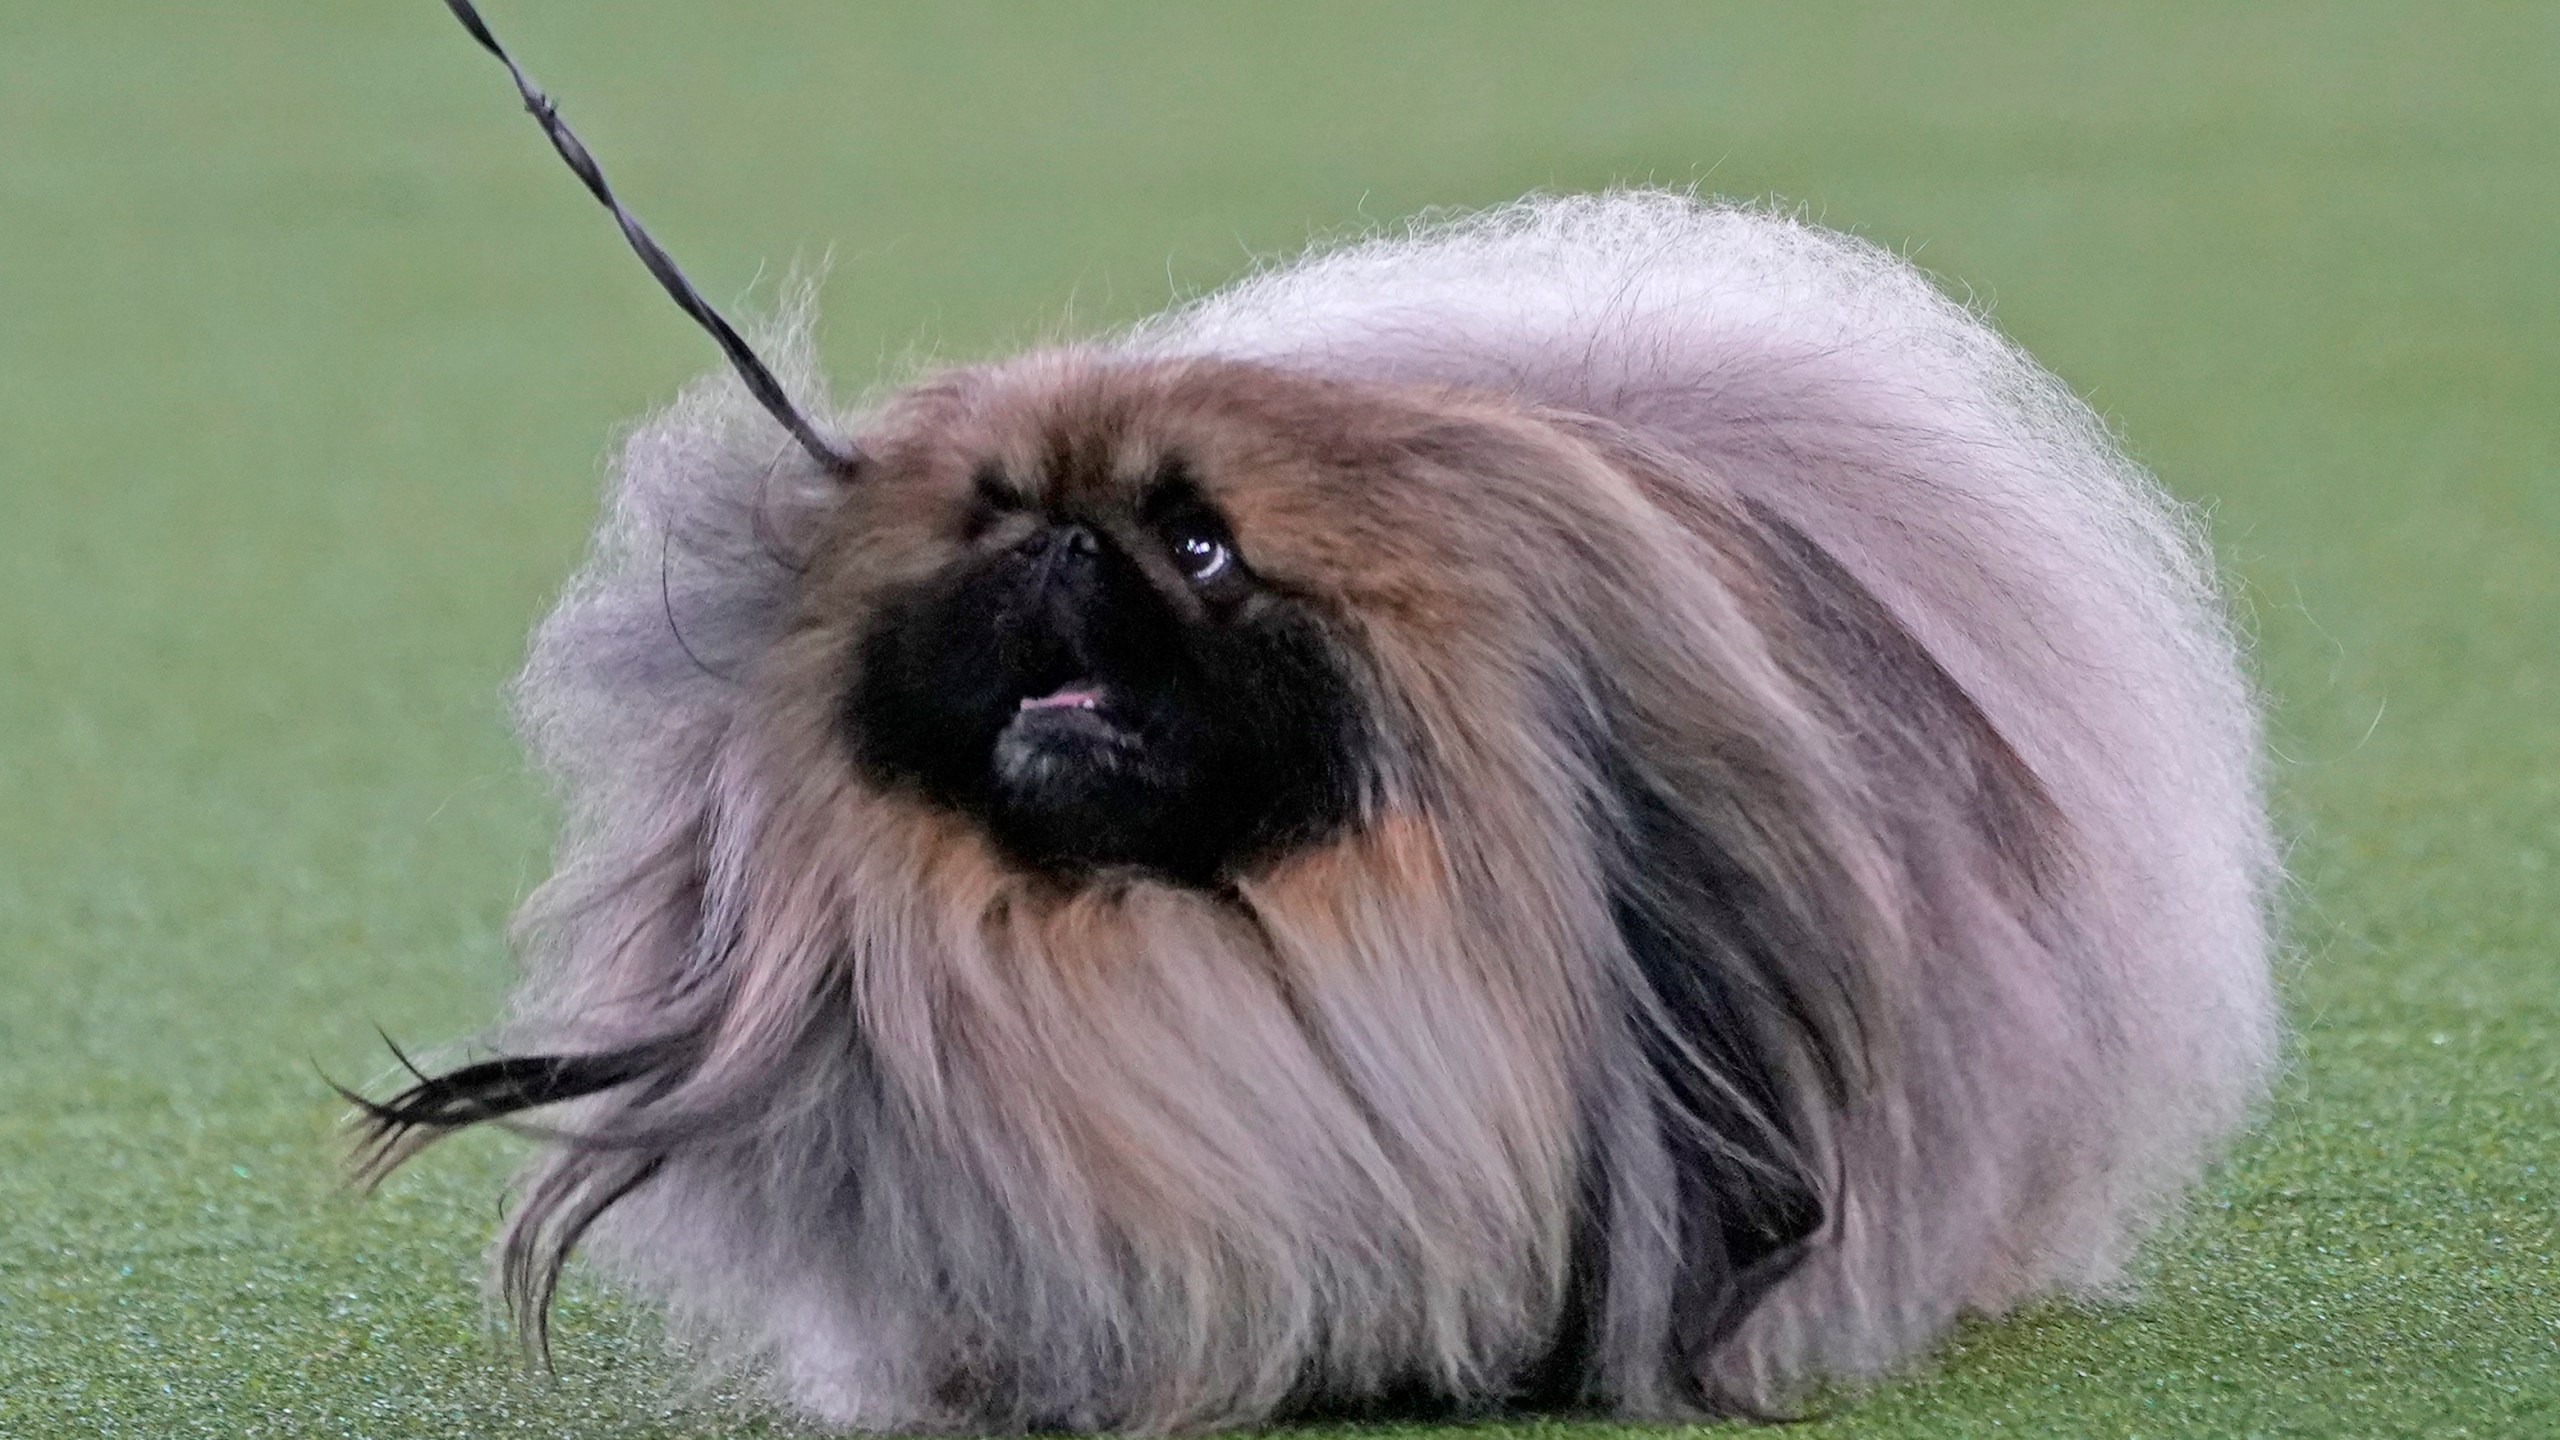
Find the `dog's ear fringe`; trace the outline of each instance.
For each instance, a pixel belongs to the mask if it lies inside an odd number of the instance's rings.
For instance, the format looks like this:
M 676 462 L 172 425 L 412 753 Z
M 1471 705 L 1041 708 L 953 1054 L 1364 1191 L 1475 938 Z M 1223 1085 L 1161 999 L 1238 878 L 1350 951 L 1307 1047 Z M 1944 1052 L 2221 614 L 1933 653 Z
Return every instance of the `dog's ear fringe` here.
M 508 1227 L 497 1256 L 497 1286 L 529 1361 L 547 1369 L 550 1365 L 550 1316 L 567 1261 L 584 1235 L 605 1213 L 656 1178 L 669 1159 L 666 1150 L 582 1151 L 578 1163 L 551 1168 L 531 1185 L 518 1208 L 518 1221 Z
M 502 1056 L 467 1064 L 437 1075 L 424 1071 L 385 1036 L 395 1057 L 416 1082 L 385 1100 L 376 1100 L 332 1080 L 330 1087 L 356 1110 L 349 1123 L 355 1134 L 352 1168 L 354 1181 L 369 1191 L 414 1155 L 448 1135 L 477 1124 L 497 1122 L 690 1068 L 691 1041 L 654 1039 L 615 1049 L 581 1054 Z
M 353 1183 L 369 1192 L 410 1159 L 448 1135 L 487 1122 L 528 1130 L 517 1116 L 640 1084 L 660 1093 L 693 1070 L 699 1046 L 687 1037 L 659 1038 L 587 1053 L 494 1057 L 431 1075 L 385 1035 L 384 1042 L 416 1082 L 385 1100 L 375 1100 L 334 1081 L 328 1082 L 355 1110 L 349 1121 L 355 1137 L 350 1163 Z M 579 1162 L 552 1168 L 538 1178 L 520 1199 L 497 1256 L 497 1287 L 530 1364 L 550 1367 L 550 1314 L 567 1261 L 579 1242 L 607 1211 L 654 1179 L 667 1161 L 666 1137 L 650 1127 L 631 1127 L 627 1134 L 608 1122 L 577 1132 L 541 1132 L 544 1137 L 574 1145 Z

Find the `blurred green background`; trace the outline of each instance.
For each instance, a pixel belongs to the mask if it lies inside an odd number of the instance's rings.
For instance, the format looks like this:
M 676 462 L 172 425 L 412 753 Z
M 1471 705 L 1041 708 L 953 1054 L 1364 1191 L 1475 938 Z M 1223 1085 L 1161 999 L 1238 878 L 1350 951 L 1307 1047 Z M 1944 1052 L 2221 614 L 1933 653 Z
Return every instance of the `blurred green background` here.
M 2175 489 L 2206 504 L 2263 650 L 2296 874 L 2293 1062 L 2269 1119 L 2207 1190 L 2133 1307 L 2054 1306 L 1964 1332 L 1936 1364 L 1805 1434 L 2560 1434 L 2560 6 L 2471 4 L 1798 6 L 500 4 L 490 15 L 714 297 L 832 252 L 825 350 L 847 392 L 916 355 L 964 357 L 1137 314 L 1322 233 L 1544 189 L 1652 180 L 1769 197 L 1915 254 L 2091 396 Z M 0 1434 L 675 1436 L 768 1426 L 660 1362 L 644 1318 L 573 1285 L 555 1381 L 526 1376 L 481 1319 L 476 1267 L 514 1142 L 467 1138 L 360 1203 L 338 1191 L 325 1071 L 361 1081 L 384 1068 L 373 1025 L 431 1044 L 489 1021 L 511 974 L 502 919 L 542 870 L 548 815 L 505 730 L 499 690 L 531 621 L 580 556 L 610 435 L 716 357 L 660 297 L 435 3 L 0 3 Z

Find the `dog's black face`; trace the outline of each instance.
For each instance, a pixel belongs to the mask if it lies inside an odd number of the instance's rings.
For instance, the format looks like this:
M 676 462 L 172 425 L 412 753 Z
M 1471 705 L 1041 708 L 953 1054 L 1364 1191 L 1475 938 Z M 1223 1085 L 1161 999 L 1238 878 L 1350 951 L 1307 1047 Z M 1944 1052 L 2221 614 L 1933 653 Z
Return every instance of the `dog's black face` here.
M 980 470 L 960 560 L 885 604 L 861 642 L 843 712 L 855 756 L 876 783 L 909 789 L 975 817 L 1016 859 L 1063 875 L 1128 866 L 1201 885 L 1339 829 L 1359 805 L 1363 729 L 1346 665 L 1311 611 L 1254 575 L 1226 521 L 1179 465 L 1162 465 L 1137 487 L 1095 487 L 1076 499 L 1033 500 L 1038 487 Z

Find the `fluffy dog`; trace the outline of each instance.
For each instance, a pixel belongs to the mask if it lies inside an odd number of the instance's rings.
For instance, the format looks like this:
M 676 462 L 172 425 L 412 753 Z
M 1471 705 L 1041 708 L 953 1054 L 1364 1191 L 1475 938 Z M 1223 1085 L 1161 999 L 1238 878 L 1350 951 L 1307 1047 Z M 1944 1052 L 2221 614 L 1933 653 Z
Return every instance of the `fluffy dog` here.
M 2197 532 L 2061 384 L 1883 250 L 1767 213 L 1636 193 L 1541 201 L 1311 256 L 1109 339 L 931 376 L 848 419 L 861 462 L 850 476 L 794 451 L 743 387 L 701 384 L 629 442 L 596 558 L 539 634 L 518 691 L 525 726 L 571 809 L 557 874 L 528 908 L 529 981 L 501 1052 L 368 1109 L 383 1166 L 454 1127 L 555 1105 L 500 1247 L 507 1292 L 535 1331 L 572 1245 L 767 1369 L 790 1406 L 848 1428 L 1179 1430 L 1386 1404 L 1579 1406 L 1633 1418 L 1764 1411 L 1812 1376 L 1869 1374 L 1919 1351 L 1961 1314 L 2108 1283 L 2260 1092 L 2275 1033 L 2267 960 L 2271 865 L 2252 700 Z M 805 347 L 785 341 L 785 380 L 809 386 Z

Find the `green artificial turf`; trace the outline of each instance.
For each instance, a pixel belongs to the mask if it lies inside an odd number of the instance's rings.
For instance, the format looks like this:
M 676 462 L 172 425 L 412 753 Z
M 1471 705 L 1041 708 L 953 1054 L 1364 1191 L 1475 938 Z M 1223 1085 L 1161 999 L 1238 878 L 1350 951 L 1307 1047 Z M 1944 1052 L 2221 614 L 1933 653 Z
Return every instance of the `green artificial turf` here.
M 848 391 L 917 351 L 963 357 L 1144 310 L 1320 232 L 1548 188 L 1650 179 L 1803 202 L 1816 217 L 1913 251 L 2093 397 L 2176 490 L 2207 503 L 2263 650 L 2295 876 L 2291 1064 L 2268 1118 L 2161 1245 L 2143 1299 L 1967 1327 L 1932 1365 L 1795 1434 L 1856 1435 L 2560 1435 L 2560 8 L 2463 4 L 1799 6 L 873 6 L 499 1 L 491 14 L 715 297 L 832 251 L 826 351 Z M 516 758 L 498 696 L 526 629 L 581 553 L 609 435 L 715 358 L 658 296 L 434 0 L 209 4 L 0 2 L 0 1435 L 668 1435 L 778 1429 L 664 1364 L 643 1316 L 578 1282 L 563 1307 L 558 1378 L 529 1377 L 482 1319 L 477 1262 L 514 1142 L 467 1137 L 360 1202 L 339 1190 L 328 1074 L 367 1081 L 386 1068 L 376 1022 L 407 1042 L 451 1040 L 492 1018 L 511 974 L 502 921 L 544 865 L 547 804 Z

